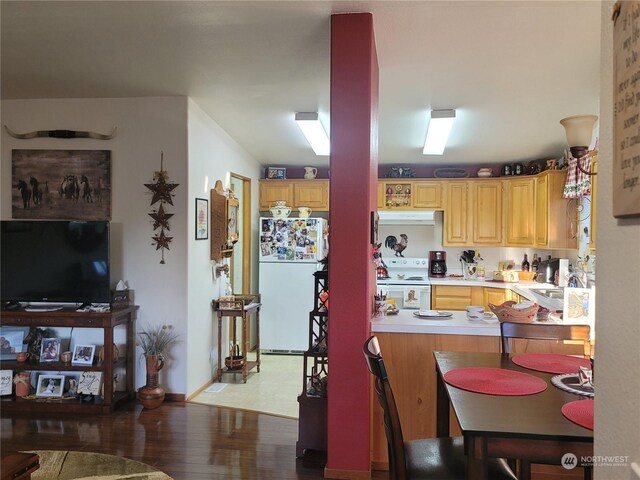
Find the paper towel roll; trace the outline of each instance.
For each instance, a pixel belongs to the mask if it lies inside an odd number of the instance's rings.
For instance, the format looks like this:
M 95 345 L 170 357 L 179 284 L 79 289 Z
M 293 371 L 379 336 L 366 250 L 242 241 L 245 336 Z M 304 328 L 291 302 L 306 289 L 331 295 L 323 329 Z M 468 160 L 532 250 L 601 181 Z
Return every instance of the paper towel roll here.
M 426 291 L 427 290 L 424 290 L 420 291 L 419 301 L 420 305 L 420 311 L 423 311 L 430 310 L 430 292 Z

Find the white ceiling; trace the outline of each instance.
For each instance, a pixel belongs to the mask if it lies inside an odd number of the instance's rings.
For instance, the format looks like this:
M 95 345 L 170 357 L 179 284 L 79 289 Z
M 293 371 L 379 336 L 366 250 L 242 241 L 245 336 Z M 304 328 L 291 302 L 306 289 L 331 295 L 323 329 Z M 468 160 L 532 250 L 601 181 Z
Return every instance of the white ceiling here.
M 600 1 L 392 1 L 332 2 L 292 1 L 47 2 L 1 2 L 1 90 L 3 99 L 34 98 L 121 97 L 189 95 L 250 154 L 264 165 L 328 165 L 328 157 L 315 157 L 292 120 L 296 111 L 318 111 L 328 127 L 329 103 L 330 17 L 331 13 L 372 12 L 380 72 L 379 109 L 379 164 L 443 164 L 496 163 L 559 156 L 565 147 L 564 132 L 558 121 L 565 116 L 599 112 Z M 428 109 L 457 108 L 457 121 L 443 157 L 422 156 Z M 34 129 L 82 129 L 82 125 L 34 125 Z

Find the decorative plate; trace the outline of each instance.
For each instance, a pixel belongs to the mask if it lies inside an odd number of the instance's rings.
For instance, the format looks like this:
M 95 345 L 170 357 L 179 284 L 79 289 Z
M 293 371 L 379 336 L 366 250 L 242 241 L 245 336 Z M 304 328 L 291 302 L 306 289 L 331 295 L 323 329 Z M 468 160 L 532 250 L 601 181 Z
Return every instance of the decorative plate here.
M 457 168 L 439 168 L 434 170 L 434 177 L 439 178 L 466 178 L 470 175 L 465 169 Z
M 428 310 L 426 311 L 417 311 L 413 312 L 413 315 L 419 318 L 427 318 L 444 319 L 452 317 L 453 314 L 449 312 L 434 310 Z
M 569 374 L 562 374 L 553 376 L 551 379 L 552 384 L 562 390 L 579 395 L 589 397 L 594 397 L 594 388 L 580 385 L 578 374 L 571 373 Z

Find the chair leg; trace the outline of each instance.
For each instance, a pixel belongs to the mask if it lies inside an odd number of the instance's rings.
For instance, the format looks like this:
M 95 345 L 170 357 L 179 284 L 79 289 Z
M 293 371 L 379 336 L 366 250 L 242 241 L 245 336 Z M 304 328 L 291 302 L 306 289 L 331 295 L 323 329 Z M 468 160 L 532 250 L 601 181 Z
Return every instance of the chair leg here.
M 529 461 L 519 460 L 517 462 L 518 467 L 517 468 L 517 474 L 518 480 L 531 480 L 531 465 Z

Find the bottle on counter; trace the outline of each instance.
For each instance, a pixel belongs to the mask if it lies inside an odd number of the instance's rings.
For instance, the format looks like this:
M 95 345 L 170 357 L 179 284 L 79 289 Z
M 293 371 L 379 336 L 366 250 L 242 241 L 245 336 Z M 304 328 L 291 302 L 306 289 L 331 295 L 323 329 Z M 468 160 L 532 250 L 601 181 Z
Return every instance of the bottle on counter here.
M 531 265 L 531 270 L 535 272 L 538 272 L 539 267 L 539 263 L 540 261 L 536 253 L 534 253 L 534 257 L 532 262 Z
M 524 271 L 529 271 L 530 269 L 530 263 L 529 263 L 527 254 L 524 254 L 524 259 L 521 265 L 521 270 Z

